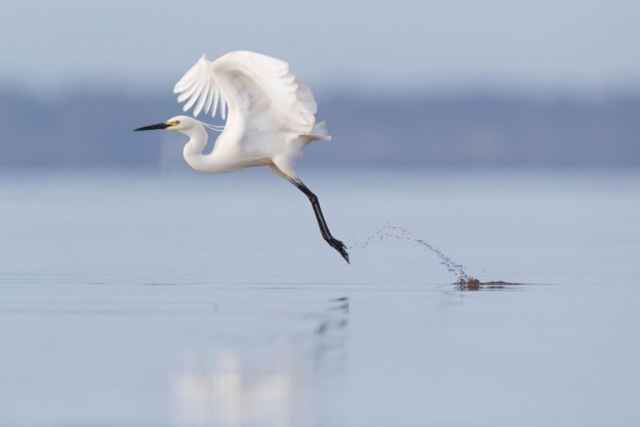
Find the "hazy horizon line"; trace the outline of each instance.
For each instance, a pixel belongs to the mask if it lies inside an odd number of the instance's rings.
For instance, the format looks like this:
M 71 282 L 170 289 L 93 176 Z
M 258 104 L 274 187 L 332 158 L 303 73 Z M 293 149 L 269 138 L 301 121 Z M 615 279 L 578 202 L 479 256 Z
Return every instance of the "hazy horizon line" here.
M 451 81 L 428 79 L 421 81 L 391 85 L 387 82 L 365 81 L 352 81 L 345 79 L 340 81 L 322 82 L 306 81 L 312 88 L 317 97 L 330 97 L 340 94 L 369 95 L 391 97 L 405 97 L 428 96 L 438 97 L 459 96 L 491 96 L 535 98 L 554 97 L 583 99 L 587 100 L 605 97 L 640 97 L 640 80 L 620 80 L 599 84 L 571 84 L 531 80 L 472 79 Z M 107 77 L 94 74 L 88 77 L 35 83 L 13 76 L 0 76 L 0 91 L 13 90 L 48 97 L 65 95 L 77 92 L 85 93 L 124 92 L 143 95 L 155 92 L 158 96 L 164 94 L 173 96 L 173 80 L 168 80 L 166 84 L 155 81 L 147 82 L 139 80 Z

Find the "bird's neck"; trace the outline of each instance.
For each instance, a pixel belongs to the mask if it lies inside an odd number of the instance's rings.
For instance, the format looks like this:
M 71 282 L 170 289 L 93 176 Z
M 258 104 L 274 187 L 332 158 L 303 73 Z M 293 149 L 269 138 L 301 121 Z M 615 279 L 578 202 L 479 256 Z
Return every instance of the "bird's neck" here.
M 217 157 L 214 149 L 210 154 L 203 154 L 208 142 L 208 134 L 204 126 L 198 125 L 184 132 L 190 138 L 183 149 L 183 155 L 185 160 L 193 170 L 211 172 L 221 172 L 226 170 L 226 163 Z

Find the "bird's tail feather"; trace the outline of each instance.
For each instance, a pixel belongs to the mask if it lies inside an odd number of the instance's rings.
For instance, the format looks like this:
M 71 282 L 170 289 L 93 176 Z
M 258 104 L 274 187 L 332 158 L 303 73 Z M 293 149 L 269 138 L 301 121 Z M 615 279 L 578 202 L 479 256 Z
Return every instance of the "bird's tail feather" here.
M 331 140 L 332 138 L 328 130 L 326 121 L 322 121 L 315 124 L 312 131 L 304 135 L 309 137 L 313 140 Z

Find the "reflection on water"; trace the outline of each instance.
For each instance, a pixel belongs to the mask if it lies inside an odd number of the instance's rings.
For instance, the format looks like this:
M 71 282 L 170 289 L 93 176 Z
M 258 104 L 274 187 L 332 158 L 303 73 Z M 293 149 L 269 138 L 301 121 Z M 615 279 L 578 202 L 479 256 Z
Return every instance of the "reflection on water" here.
M 199 176 L 66 176 L 0 183 L 2 206 L 0 267 L 0 426 L 310 426 L 490 426 L 591 425 L 640 425 L 636 402 L 640 348 L 635 337 L 640 320 L 638 277 L 640 176 L 587 175 L 583 176 L 477 176 L 376 174 L 309 176 L 330 212 L 332 228 L 349 242 L 389 221 L 405 226 L 424 241 L 393 239 L 352 252 L 353 264 L 340 263 L 319 237 L 310 212 L 295 192 L 250 171 L 209 180 Z M 461 292 L 450 278 L 463 268 L 452 260 L 465 260 L 464 272 L 486 281 L 478 283 L 479 292 Z M 447 261 L 424 245 L 427 241 L 445 250 Z M 497 277 L 526 285 L 488 282 Z M 532 286 L 528 283 L 554 283 L 550 286 Z
M 175 378 L 172 386 L 175 399 L 175 417 L 178 425 L 211 425 L 240 426 L 248 425 L 287 426 L 297 418 L 293 411 L 300 404 L 293 400 L 303 398 L 298 382 L 301 376 L 295 369 L 289 355 L 284 351 L 270 356 L 278 359 L 278 366 L 266 366 L 259 369 L 242 360 L 240 354 L 232 351 L 227 351 L 211 355 L 204 359 L 198 361 L 192 366 L 185 366 L 184 372 Z
M 334 299 L 323 313 L 316 314 L 318 319 L 314 327 L 303 333 L 292 336 L 282 336 L 267 345 L 249 350 L 230 346 L 202 353 L 189 353 L 184 355 L 181 368 L 172 378 L 173 415 L 176 426 L 299 426 L 314 425 L 322 419 L 321 425 L 334 425 L 336 414 L 319 407 L 329 400 L 345 372 L 345 342 L 347 334 L 349 300 L 345 297 Z

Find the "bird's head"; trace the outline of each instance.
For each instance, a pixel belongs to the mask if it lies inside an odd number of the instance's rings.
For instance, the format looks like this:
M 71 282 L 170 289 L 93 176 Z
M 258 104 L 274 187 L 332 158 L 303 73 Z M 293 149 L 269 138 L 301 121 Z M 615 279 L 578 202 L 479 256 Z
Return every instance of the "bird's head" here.
M 136 131 L 159 130 L 163 130 L 176 131 L 184 133 L 189 131 L 199 125 L 201 123 L 199 121 L 190 117 L 181 115 L 179 116 L 175 116 L 163 122 L 146 126 L 141 127 L 133 130 Z

